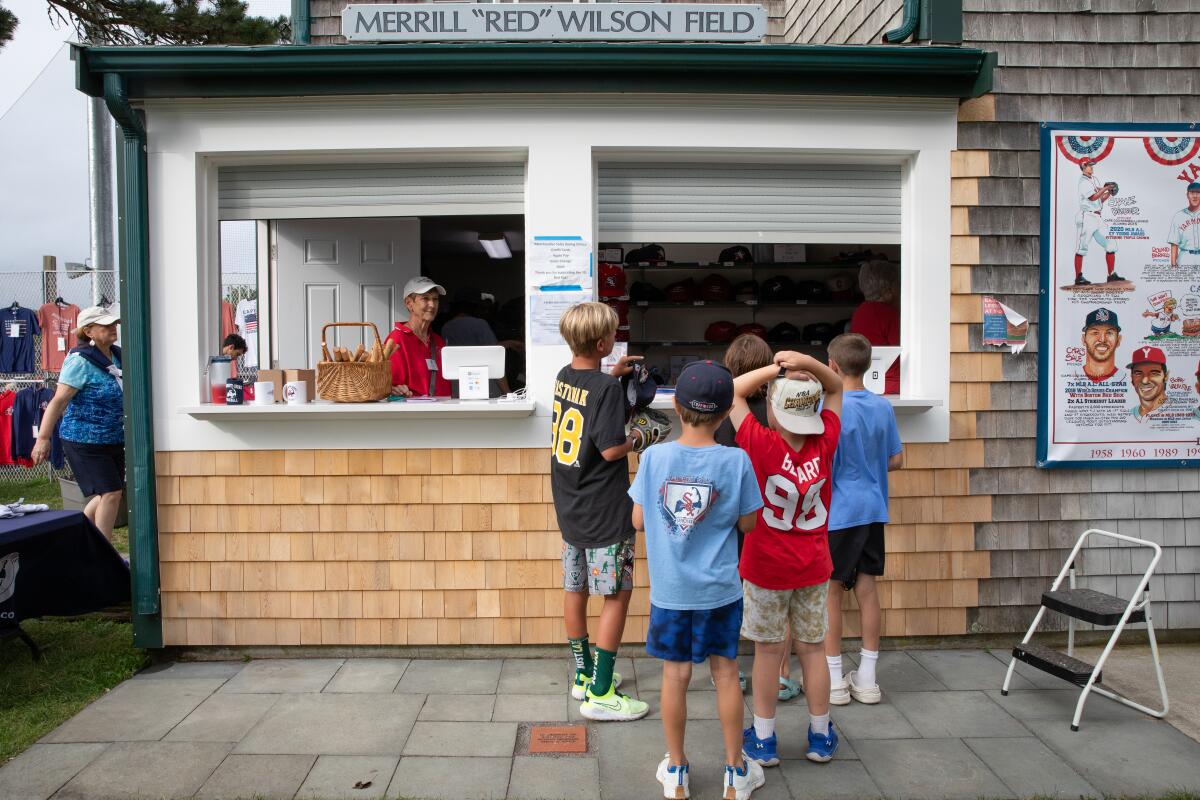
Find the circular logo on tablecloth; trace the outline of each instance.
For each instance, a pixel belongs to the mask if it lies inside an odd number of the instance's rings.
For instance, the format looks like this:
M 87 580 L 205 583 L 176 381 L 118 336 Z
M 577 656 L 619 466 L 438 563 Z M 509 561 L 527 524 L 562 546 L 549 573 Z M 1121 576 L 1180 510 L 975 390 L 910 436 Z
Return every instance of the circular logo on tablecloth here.
M 1143 141 L 1147 152 L 1153 160 L 1161 164 L 1172 166 L 1178 165 L 1192 159 L 1200 150 L 1200 138 L 1192 137 L 1145 137 Z
M 13 595 L 15 591 L 16 578 L 19 567 L 19 553 L 11 553 L 0 558 L 0 603 L 8 601 Z
M 1056 137 L 1057 146 L 1064 156 L 1076 164 L 1087 158 L 1094 162 L 1099 162 L 1110 154 L 1114 144 L 1114 139 L 1110 137 L 1078 136 L 1069 135 Z

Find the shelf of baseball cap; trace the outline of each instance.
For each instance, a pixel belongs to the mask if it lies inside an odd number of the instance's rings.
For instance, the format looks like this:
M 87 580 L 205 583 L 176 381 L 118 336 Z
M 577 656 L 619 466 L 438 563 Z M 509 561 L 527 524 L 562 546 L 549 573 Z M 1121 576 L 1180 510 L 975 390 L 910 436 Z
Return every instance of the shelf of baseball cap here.
M 195 419 L 207 420 L 215 423 L 280 421 L 284 420 L 309 421 L 328 419 L 351 420 L 450 420 L 470 418 L 518 418 L 532 416 L 536 404 L 529 400 L 512 401 L 498 400 L 464 400 L 444 398 L 445 399 L 396 402 L 381 401 L 370 403 L 337 403 L 321 400 L 303 404 L 233 405 L 209 404 L 179 407 L 178 411 Z

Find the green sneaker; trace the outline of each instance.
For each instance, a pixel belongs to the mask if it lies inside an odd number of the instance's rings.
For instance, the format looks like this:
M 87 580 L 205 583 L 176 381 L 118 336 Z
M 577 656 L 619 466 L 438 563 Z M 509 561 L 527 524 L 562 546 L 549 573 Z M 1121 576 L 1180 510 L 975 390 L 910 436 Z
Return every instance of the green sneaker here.
M 577 672 L 571 690 L 571 695 L 574 700 L 581 701 L 586 700 L 586 692 L 591 683 L 591 677 Z M 622 677 L 619 673 L 614 671 L 612 681 L 614 687 L 619 687 L 622 682 Z
M 587 691 L 587 698 L 580 708 L 581 714 L 586 718 L 598 721 L 632 721 L 645 717 L 649 710 L 648 704 L 619 693 L 612 687 L 606 695 L 598 697 Z

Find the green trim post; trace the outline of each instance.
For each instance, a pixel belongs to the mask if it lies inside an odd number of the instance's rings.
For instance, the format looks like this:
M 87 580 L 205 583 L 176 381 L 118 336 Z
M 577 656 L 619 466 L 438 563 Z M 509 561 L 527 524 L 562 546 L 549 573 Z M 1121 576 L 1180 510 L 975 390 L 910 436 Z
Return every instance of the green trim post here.
M 149 293 L 148 194 L 146 131 L 141 119 L 130 105 L 123 76 L 106 73 L 103 83 L 106 105 L 123 132 L 118 185 L 119 207 L 120 285 L 125 382 L 124 387 L 127 470 L 127 490 L 130 508 L 130 548 L 132 579 L 132 614 L 135 645 L 142 648 L 162 648 L 162 638 L 155 461 L 153 438 L 151 361 L 151 314 Z
M 308 45 L 311 40 L 311 21 L 309 0 L 291 0 L 291 22 L 292 30 L 291 43 L 297 45 Z
M 900 27 L 885 32 L 883 36 L 883 42 L 893 44 L 902 42 L 912 36 L 917 29 L 920 17 L 921 0 L 903 0 L 903 15 Z

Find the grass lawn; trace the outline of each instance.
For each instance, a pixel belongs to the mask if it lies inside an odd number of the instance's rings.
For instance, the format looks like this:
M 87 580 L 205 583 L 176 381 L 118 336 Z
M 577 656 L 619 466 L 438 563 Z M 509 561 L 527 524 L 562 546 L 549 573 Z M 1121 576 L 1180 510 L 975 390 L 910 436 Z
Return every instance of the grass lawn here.
M 26 621 L 21 627 L 43 648 L 42 661 L 34 663 L 24 643 L 15 639 L 0 644 L 0 754 L 0 765 L 6 762 L 142 667 L 148 661 L 145 652 L 133 649 L 131 624 L 96 618 L 87 617 L 73 620 Z
M 44 478 L 22 482 L 10 482 L 0 483 L 0 502 L 10 503 L 22 498 L 28 503 L 45 503 L 53 509 L 62 509 L 61 491 L 57 481 L 52 482 Z M 113 545 L 120 553 L 127 556 L 129 551 L 127 526 L 114 529 Z

